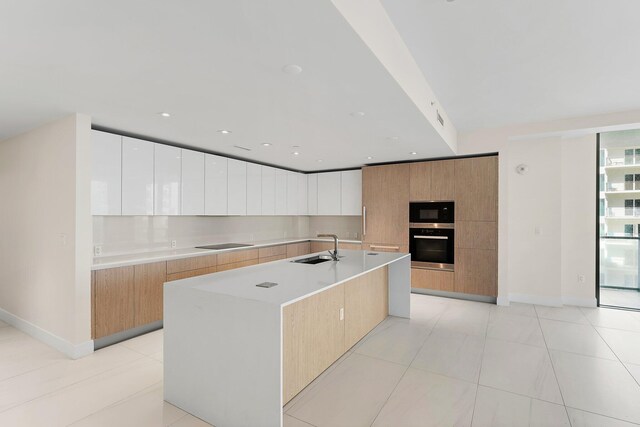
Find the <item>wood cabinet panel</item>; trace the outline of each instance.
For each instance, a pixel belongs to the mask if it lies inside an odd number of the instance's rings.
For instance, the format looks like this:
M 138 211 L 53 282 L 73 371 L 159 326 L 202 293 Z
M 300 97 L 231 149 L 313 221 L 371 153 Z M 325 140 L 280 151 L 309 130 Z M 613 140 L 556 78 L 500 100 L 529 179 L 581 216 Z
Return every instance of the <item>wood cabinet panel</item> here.
M 333 251 L 334 247 L 333 242 L 313 241 L 310 244 L 310 253 L 323 252 L 329 250 Z M 338 249 L 353 250 L 361 250 L 362 245 L 354 243 L 345 243 L 338 241 Z
M 240 262 L 259 258 L 259 249 L 250 249 L 248 250 L 242 250 L 218 254 L 217 265 Z
M 455 217 L 456 221 L 497 221 L 498 193 L 498 158 L 494 156 L 455 160 Z
M 216 267 L 218 272 L 223 271 L 239 268 L 248 266 L 255 265 L 259 263 L 259 258 L 255 258 L 253 259 L 219 265 Z
M 440 201 L 450 201 L 455 200 L 455 162 L 452 160 L 444 160 L 431 162 L 431 200 Z
M 374 243 L 368 244 L 362 243 L 362 249 L 377 252 L 392 252 L 407 253 L 409 252 L 409 248 L 407 244 L 403 245 L 390 244 L 384 243 Z
M 432 162 L 410 163 L 410 201 L 426 201 L 433 200 L 431 190 L 431 178 Z
M 295 243 L 286 245 L 286 257 L 289 258 L 304 255 L 311 253 L 311 247 L 310 242 L 301 242 L 299 243 Z
M 456 221 L 455 240 L 455 247 L 458 248 L 481 249 L 497 249 L 497 240 L 498 236 L 497 231 L 497 222 L 481 221 Z
M 345 305 L 345 351 L 349 349 L 367 334 L 371 330 L 388 316 L 388 271 L 387 267 L 383 267 L 364 275 L 344 283 Z
M 93 309 L 92 316 L 93 321 L 92 338 L 97 339 L 134 327 L 134 267 L 130 266 L 93 271 L 93 276 L 92 290 L 92 305 Z
M 454 286 L 454 272 L 412 268 L 411 271 L 411 284 L 412 288 L 427 289 L 451 292 L 455 291 Z
M 408 245 L 410 166 L 406 164 L 364 167 L 362 172 L 363 188 L 363 207 L 366 208 L 366 213 L 363 217 L 363 242 L 368 243 L 385 242 L 389 244 L 402 245 Z
M 497 296 L 497 251 L 486 249 L 473 249 L 461 248 L 456 251 L 455 272 L 455 291 L 460 292 L 478 295 Z
M 263 258 L 286 254 L 286 245 L 279 245 L 277 246 L 273 246 L 261 248 L 258 249 L 259 253 L 259 258 Z
M 344 322 L 340 318 L 340 311 L 344 306 L 344 285 L 339 285 L 327 290 L 284 307 L 282 311 L 283 339 L 283 403 L 287 402 L 297 394 L 344 353 Z
M 134 267 L 134 304 L 135 322 L 134 326 L 138 326 L 157 321 L 162 320 L 163 314 L 163 285 L 167 278 L 166 269 L 166 262 L 158 262 L 136 265 Z
M 263 257 L 259 258 L 259 263 L 261 264 L 274 261 L 286 259 L 286 254 L 281 254 L 283 255 L 276 255 L 267 257 Z
M 178 272 L 167 275 L 166 282 L 170 281 L 183 279 L 191 277 L 194 277 L 207 274 L 214 273 L 218 270 L 215 266 L 213 267 L 202 268 L 191 270 Z
M 167 261 L 167 274 L 171 274 L 181 272 L 192 270 L 214 267 L 217 265 L 217 255 L 213 254 L 212 255 L 198 256 L 187 258 Z

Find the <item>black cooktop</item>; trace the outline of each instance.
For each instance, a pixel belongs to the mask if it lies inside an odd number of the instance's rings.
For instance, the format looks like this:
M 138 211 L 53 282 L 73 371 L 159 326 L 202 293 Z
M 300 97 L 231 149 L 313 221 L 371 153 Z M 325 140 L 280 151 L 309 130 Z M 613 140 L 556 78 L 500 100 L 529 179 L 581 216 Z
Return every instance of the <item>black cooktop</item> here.
M 202 249 L 207 249 L 214 250 L 227 249 L 245 247 L 249 247 L 254 245 L 248 244 L 228 243 L 225 243 L 221 244 L 203 246 L 199 246 L 195 248 Z

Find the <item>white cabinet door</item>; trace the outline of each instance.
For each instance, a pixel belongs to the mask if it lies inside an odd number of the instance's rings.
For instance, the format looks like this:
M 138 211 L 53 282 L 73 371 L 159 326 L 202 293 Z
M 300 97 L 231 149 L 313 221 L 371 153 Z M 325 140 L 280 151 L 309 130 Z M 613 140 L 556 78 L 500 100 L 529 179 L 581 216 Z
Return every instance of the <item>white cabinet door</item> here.
M 287 171 L 280 169 L 276 168 L 275 173 L 275 215 L 287 215 Z
M 350 171 L 341 171 L 341 215 L 361 215 L 362 205 L 362 174 L 361 170 L 354 170 Z
M 182 161 L 182 192 L 181 215 L 204 215 L 205 211 L 205 192 L 204 188 L 205 184 L 205 154 L 200 152 L 182 149 L 181 151 Z
M 318 215 L 318 200 L 317 196 L 318 192 L 318 178 L 317 174 L 310 174 L 306 176 L 308 181 L 307 192 L 307 199 L 308 215 Z
M 233 159 L 228 159 L 228 215 L 246 215 L 247 207 L 247 203 L 246 199 L 247 195 L 247 181 L 246 162 Z
M 262 215 L 275 215 L 275 175 L 276 171 L 274 168 L 266 166 L 261 166 L 262 172 Z
M 327 172 L 318 174 L 318 215 L 341 215 L 341 172 Z
M 91 198 L 92 215 L 121 215 L 121 195 L 122 137 L 118 135 L 92 130 L 91 134 L 92 148 L 92 165 Z
M 288 171 L 287 174 L 287 215 L 298 215 L 298 174 L 294 172 Z
M 122 146 L 122 215 L 153 215 L 154 183 L 154 143 L 127 137 L 123 137 Z
M 298 215 L 308 215 L 308 206 L 307 195 L 308 179 L 306 174 L 298 174 Z
M 262 215 L 262 166 L 254 163 L 247 163 L 247 169 L 246 173 L 247 179 L 247 186 L 246 201 L 247 205 L 246 212 L 247 215 Z
M 181 156 L 181 149 L 179 148 L 161 144 L 154 144 L 154 215 L 180 215 L 181 211 L 180 207 L 181 203 L 181 169 L 182 165 Z
M 205 154 L 205 215 L 227 215 L 227 158 L 209 154 Z

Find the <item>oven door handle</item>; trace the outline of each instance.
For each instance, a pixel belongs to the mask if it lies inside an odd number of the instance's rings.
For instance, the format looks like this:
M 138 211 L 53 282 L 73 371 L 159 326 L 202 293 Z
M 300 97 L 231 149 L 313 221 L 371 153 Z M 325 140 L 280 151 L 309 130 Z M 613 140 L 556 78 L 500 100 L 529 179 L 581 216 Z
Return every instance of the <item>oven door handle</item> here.
M 413 237 L 416 239 L 424 239 L 443 240 L 447 240 L 450 238 L 447 236 L 424 236 L 414 235 Z

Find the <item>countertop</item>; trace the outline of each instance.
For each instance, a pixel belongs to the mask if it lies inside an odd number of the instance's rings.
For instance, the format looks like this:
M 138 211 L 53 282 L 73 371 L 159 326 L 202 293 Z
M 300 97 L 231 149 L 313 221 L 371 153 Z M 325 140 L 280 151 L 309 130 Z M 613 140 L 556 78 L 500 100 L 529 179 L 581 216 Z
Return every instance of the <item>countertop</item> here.
M 92 270 L 98 270 L 154 262 L 166 261 L 171 260 L 236 251 L 253 249 L 271 246 L 309 241 L 331 241 L 333 240 L 314 237 L 301 237 L 295 238 L 290 238 L 276 239 L 253 242 L 234 241 L 233 243 L 243 243 L 250 244 L 253 246 L 218 250 L 214 250 L 191 248 L 187 248 L 147 252 L 142 252 L 110 256 L 94 257 L 92 266 Z M 339 242 L 360 244 L 362 242 L 358 240 L 339 239 Z
M 364 274 L 373 270 L 410 256 L 410 254 L 365 251 L 359 250 L 343 250 L 339 252 L 345 256 L 338 261 L 330 261 L 314 265 L 310 265 L 290 262 L 294 259 L 304 258 L 312 255 L 305 255 L 288 259 L 262 264 L 169 282 L 164 287 L 188 287 L 194 290 L 284 306 Z M 279 285 L 269 288 L 263 288 L 255 286 L 263 282 L 275 282 Z

